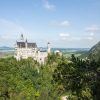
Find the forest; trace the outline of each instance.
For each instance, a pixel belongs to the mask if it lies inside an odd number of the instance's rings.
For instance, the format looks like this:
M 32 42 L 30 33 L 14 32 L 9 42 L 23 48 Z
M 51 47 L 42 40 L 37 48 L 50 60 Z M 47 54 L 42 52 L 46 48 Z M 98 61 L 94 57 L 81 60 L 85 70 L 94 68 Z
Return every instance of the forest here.
M 63 96 L 67 96 L 67 100 L 100 100 L 100 94 L 99 96 L 100 90 L 100 58 L 98 61 L 86 59 L 84 60 L 74 56 L 73 54 L 70 59 L 68 59 L 62 55 L 62 56 L 52 53 L 50 54 L 49 54 L 45 64 L 39 64 L 36 60 L 35 62 L 32 58 L 24 59 L 17 61 L 13 57 L 5 58 L 0 58 L 0 100 L 61 100 L 62 95 Z

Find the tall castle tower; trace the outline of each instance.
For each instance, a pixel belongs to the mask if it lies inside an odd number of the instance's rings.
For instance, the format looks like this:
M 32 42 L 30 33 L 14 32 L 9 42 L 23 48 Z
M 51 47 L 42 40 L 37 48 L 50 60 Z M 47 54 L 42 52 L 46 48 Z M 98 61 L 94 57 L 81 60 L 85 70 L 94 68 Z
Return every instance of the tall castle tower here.
M 50 42 L 48 42 L 47 45 L 47 51 L 49 55 L 51 51 L 50 45 Z

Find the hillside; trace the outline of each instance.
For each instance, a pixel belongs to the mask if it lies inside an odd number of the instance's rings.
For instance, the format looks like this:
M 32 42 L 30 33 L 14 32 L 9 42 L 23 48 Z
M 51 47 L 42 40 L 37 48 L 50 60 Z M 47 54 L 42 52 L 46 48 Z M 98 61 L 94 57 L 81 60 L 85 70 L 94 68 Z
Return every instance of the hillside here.
M 87 57 L 92 60 L 93 59 L 95 59 L 97 61 L 100 57 L 100 41 L 89 50 L 88 55 Z
M 3 46 L 1 48 L 0 46 L 0 50 L 13 50 L 15 48 Z

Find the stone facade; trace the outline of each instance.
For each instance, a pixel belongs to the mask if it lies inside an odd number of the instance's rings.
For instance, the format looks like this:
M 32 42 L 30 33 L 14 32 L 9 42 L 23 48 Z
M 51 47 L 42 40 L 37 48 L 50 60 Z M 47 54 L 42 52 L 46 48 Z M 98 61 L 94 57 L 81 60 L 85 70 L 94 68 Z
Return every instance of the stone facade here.
M 47 50 L 43 51 L 38 49 L 37 45 L 35 44 L 37 43 L 30 43 L 26 40 L 25 42 L 23 35 L 21 35 L 21 40 L 20 41 L 16 41 L 15 54 L 14 56 L 17 60 L 26 59 L 30 57 L 37 61 L 37 62 L 42 63 L 44 64 L 46 59 L 48 55 L 49 52 L 50 54 L 50 49 L 49 44 L 51 43 L 48 43 L 48 47 Z

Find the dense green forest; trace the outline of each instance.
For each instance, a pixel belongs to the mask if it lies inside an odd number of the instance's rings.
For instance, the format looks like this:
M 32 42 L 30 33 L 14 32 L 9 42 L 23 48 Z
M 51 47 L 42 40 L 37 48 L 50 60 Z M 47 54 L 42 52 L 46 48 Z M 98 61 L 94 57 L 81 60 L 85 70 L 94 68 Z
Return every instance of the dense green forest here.
M 99 97 L 100 89 L 100 58 L 98 61 L 92 60 L 93 61 L 87 60 L 83 60 L 78 58 L 73 55 L 72 56 L 70 59 L 65 58 L 62 54 L 62 56 L 56 55 L 52 53 L 53 54 L 48 55 L 48 58 L 45 64 L 41 65 L 37 62 L 30 58 L 26 59 L 27 60 L 15 61 L 17 60 L 12 57 L 8 58 L 1 58 L 0 61 L 0 100 L 60 100 L 62 96 L 65 96 L 65 94 L 68 98 L 68 100 L 100 100 L 100 95 Z

